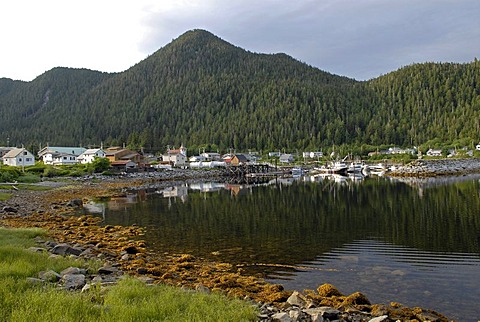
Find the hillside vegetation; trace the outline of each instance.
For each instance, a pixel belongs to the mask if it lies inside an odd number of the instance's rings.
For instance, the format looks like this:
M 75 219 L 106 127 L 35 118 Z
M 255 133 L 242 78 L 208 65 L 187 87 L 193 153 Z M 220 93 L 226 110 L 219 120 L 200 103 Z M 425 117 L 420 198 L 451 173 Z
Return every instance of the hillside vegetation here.
M 412 65 L 369 81 L 362 82 L 328 73 L 300 62 L 284 54 L 263 54 L 251 53 L 226 42 L 206 31 L 193 29 L 124 72 L 112 74 L 80 69 L 54 68 L 29 83 L 0 78 L 0 144 L 24 145 L 35 151 L 41 145 L 112 145 L 126 144 L 135 148 L 143 147 L 148 151 L 164 151 L 167 145 L 195 147 L 209 145 L 224 151 L 230 148 L 266 150 L 291 149 L 319 149 L 336 145 L 370 145 L 393 144 L 403 146 L 421 144 L 432 140 L 470 144 L 479 140 L 480 114 L 480 63 L 476 60 L 469 64 L 429 63 Z

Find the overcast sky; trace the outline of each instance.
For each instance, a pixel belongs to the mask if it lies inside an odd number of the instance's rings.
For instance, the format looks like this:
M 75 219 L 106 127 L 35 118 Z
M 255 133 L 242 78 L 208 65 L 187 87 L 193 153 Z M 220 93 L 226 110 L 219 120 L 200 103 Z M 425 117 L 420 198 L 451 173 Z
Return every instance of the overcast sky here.
M 480 57 L 480 0 L 250 0 L 38 0 L 17 0 L 0 2 L 0 77 L 29 81 L 55 67 L 85 68 L 108 72 L 120 72 L 129 68 L 189 30 L 198 28 L 207 30 L 229 42 L 252 52 L 267 53 L 283 52 L 303 62 L 329 72 L 361 80 L 373 78 L 413 63 L 432 62 L 468 62 Z

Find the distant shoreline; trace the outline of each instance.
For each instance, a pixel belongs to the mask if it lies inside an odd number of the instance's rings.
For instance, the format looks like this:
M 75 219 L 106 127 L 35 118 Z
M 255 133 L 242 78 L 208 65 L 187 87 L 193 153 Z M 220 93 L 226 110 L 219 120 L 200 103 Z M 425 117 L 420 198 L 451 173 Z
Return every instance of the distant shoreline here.
M 472 158 L 470 159 L 449 159 L 415 160 L 405 165 L 400 166 L 388 173 L 388 175 L 398 177 L 428 177 L 452 175 L 458 175 L 476 173 L 480 173 L 480 159 L 476 158 Z

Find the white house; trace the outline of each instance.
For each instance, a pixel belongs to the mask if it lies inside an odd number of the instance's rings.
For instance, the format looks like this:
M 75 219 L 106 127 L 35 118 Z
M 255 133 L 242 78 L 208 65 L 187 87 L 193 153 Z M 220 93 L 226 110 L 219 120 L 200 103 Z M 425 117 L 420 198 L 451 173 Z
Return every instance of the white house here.
M 4 165 L 15 166 L 31 166 L 35 164 L 34 154 L 23 148 L 13 148 L 3 156 L 3 163 Z
M 38 152 L 38 155 L 41 161 L 45 164 L 56 165 L 69 164 L 73 164 L 78 163 L 77 158 L 79 156 L 87 150 L 85 148 L 77 147 L 49 147 L 47 146 Z
M 183 145 L 178 149 L 168 149 L 166 153 L 162 155 L 162 158 L 163 162 L 168 162 L 172 164 L 176 167 L 183 167 L 187 165 L 187 152 Z
M 103 149 L 95 148 L 97 149 L 89 149 L 85 150 L 82 154 L 77 157 L 77 159 L 80 163 L 85 164 L 91 163 L 93 162 L 95 158 L 105 158 L 106 156 L 105 150 L 104 152 Z
M 204 152 L 199 155 L 205 157 L 205 160 L 208 161 L 220 161 L 222 160 L 222 156 L 218 153 L 212 152 Z
M 292 154 L 284 154 L 280 155 L 280 157 L 279 162 L 284 163 L 290 163 L 294 161 L 294 158 Z
M 45 164 L 58 165 L 71 165 L 76 164 L 78 163 L 77 156 L 69 153 L 52 153 L 51 156 L 52 159 L 51 162 Z
M 309 158 L 313 159 L 315 158 L 319 158 L 323 157 L 323 152 L 317 151 L 313 151 L 315 152 L 303 152 L 303 158 Z

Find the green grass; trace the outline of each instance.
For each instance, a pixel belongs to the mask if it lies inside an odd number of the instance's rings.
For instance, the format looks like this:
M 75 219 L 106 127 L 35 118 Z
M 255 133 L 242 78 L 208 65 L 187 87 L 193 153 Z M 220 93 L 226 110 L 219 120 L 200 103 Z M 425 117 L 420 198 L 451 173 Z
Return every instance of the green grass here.
M 28 184 L 24 183 L 25 184 L 20 183 L 12 185 L 13 184 L 1 184 L 0 182 L 0 189 L 3 190 L 14 190 L 13 186 L 17 189 L 21 190 L 38 191 L 43 191 L 50 190 L 53 188 L 46 186 L 32 184 Z
M 0 321 L 93 321 L 98 322 L 119 321 L 255 321 L 256 313 L 253 307 L 244 301 L 228 299 L 220 294 L 205 294 L 162 285 L 149 286 L 131 277 L 124 279 L 103 294 L 98 287 L 92 292 L 87 293 L 60 291 L 51 286 L 38 286 L 30 284 L 26 281 L 26 277 L 36 277 L 40 271 L 51 269 L 58 272 L 69 266 L 80 266 L 80 262 L 64 258 L 54 259 L 48 258 L 48 254 L 33 253 L 26 248 L 35 245 L 33 238 L 44 234 L 40 229 L 8 229 L 0 227 Z M 92 268 L 96 263 L 88 263 Z
M 11 193 L 0 192 L 0 201 L 4 201 L 9 199 L 12 195 Z

